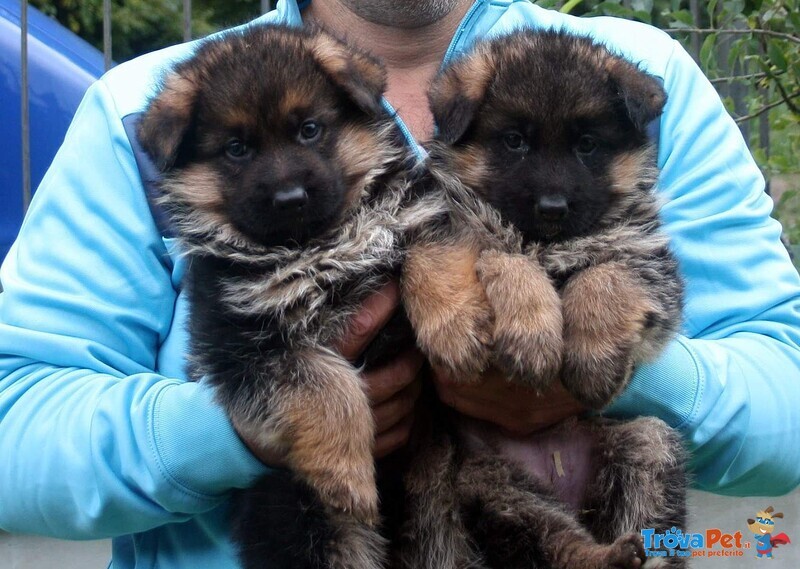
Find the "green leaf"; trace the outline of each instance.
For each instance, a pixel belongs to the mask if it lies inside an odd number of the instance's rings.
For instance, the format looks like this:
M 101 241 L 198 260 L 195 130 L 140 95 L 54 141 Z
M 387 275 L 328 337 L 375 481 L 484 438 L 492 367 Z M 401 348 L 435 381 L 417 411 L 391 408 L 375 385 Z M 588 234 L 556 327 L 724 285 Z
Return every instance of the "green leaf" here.
M 581 4 L 582 0 L 568 0 L 562 7 L 559 11 L 562 13 L 569 14 L 576 7 Z
M 671 27 L 684 28 L 686 27 L 691 28 L 696 27 L 692 17 L 691 13 L 684 9 L 672 13 L 671 15 L 674 20 L 675 21 L 671 23 Z
M 736 41 L 731 44 L 729 53 L 728 54 L 727 63 L 729 68 L 733 69 L 736 63 L 740 61 L 741 52 L 743 45 L 741 41 Z
M 770 40 L 767 47 L 767 51 L 770 62 L 780 71 L 786 71 L 788 66 L 787 61 L 784 55 L 781 44 L 775 40 Z
M 772 73 L 772 69 L 767 60 L 766 62 L 763 58 L 756 56 L 749 56 L 744 59 L 751 61 L 755 61 L 758 66 L 760 67 L 761 71 L 771 74 Z
M 793 11 L 788 14 L 790 21 L 794 28 L 795 32 L 800 32 L 800 15 L 797 11 Z
M 753 156 L 758 164 L 762 165 L 768 163 L 768 158 L 763 148 L 756 148 L 752 150 Z
M 597 5 L 596 9 L 602 14 L 630 19 L 633 14 L 633 11 L 623 6 L 616 2 L 609 0 L 607 0 Z
M 775 155 L 770 158 L 770 161 L 773 166 L 779 170 L 786 171 L 790 170 L 791 168 L 789 160 L 786 156 L 780 155 Z
M 734 115 L 734 111 L 735 103 L 731 97 L 727 96 L 722 98 L 722 101 L 726 109 L 729 114 Z
M 718 0 L 709 0 L 707 7 L 707 12 L 712 22 L 714 18 L 715 18 L 717 5 Z
M 741 14 L 744 12 L 745 4 L 745 0 L 723 0 L 723 8 L 728 14 L 735 15 Z
M 704 40 L 699 53 L 699 59 L 701 64 L 704 69 L 709 69 L 713 62 L 715 43 L 716 45 L 717 34 L 709 34 Z

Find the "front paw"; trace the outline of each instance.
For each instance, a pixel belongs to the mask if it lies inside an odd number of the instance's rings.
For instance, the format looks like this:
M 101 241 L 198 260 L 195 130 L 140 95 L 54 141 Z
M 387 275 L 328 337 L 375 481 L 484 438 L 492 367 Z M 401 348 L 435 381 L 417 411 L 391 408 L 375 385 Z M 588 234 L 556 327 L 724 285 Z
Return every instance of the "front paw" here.
M 563 348 L 562 332 L 563 322 L 560 297 L 542 268 L 534 261 L 522 255 L 507 254 L 495 251 L 485 251 L 476 263 L 476 272 L 495 314 L 494 335 L 494 352 L 495 364 L 511 379 L 543 391 L 558 377 L 561 368 Z
M 418 346 L 434 366 L 442 368 L 457 381 L 475 380 L 488 367 L 491 351 L 493 322 L 494 316 L 483 289 L 477 279 L 475 268 L 478 252 L 476 247 L 434 244 L 416 246 L 409 251 L 401 280 L 404 307 L 417 337 Z
M 621 537 L 608 547 L 607 558 L 607 567 L 611 569 L 640 569 L 646 560 L 646 556 L 641 536 L 632 533 Z
M 358 468 L 359 465 L 343 465 L 339 471 L 328 471 L 319 476 L 314 473 L 304 473 L 304 478 L 312 483 L 323 504 L 333 512 L 341 512 L 373 528 L 379 521 L 378 498 L 377 490 L 372 469 L 366 467 Z
M 562 291 L 564 323 L 564 362 L 561 378 L 565 388 L 581 403 L 595 409 L 603 408 L 625 387 L 637 362 L 634 356 L 642 342 L 654 307 L 645 290 L 623 265 L 610 263 L 589 268 L 571 278 Z
M 491 354 L 493 319 L 493 314 L 488 304 L 484 302 L 471 302 L 453 306 L 448 310 L 430 314 L 416 330 L 418 346 L 434 367 L 442 368 L 454 379 L 460 381 L 475 381 L 488 366 Z
M 610 403 L 622 390 L 627 383 L 633 369 L 633 361 L 629 356 L 615 349 L 606 354 L 596 350 L 577 348 L 574 342 L 567 342 L 561 373 L 561 381 L 565 389 L 579 402 L 587 407 L 594 409 L 601 409 Z

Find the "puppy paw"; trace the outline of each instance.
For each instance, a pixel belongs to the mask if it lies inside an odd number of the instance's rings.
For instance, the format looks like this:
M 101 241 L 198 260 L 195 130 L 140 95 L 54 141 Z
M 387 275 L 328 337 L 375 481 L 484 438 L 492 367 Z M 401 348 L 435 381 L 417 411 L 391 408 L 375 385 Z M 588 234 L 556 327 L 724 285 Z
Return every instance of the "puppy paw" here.
M 608 547 L 605 567 L 612 569 L 640 569 L 646 560 L 646 557 L 642 539 L 638 534 L 629 534 L 619 538 L 612 544 Z
M 476 271 L 494 313 L 494 357 L 496 365 L 513 380 L 543 391 L 559 374 L 562 362 L 563 344 L 563 322 L 560 298 L 547 275 L 537 262 L 522 255 L 515 255 L 492 251 L 484 251 L 476 264 Z
M 442 368 L 455 379 L 461 381 L 474 381 L 487 368 L 491 355 L 493 314 L 487 303 L 471 303 L 462 305 L 458 311 L 454 310 L 437 318 L 430 317 L 424 325 L 416 329 L 418 346 L 434 367 Z
M 326 541 L 327 558 L 324 567 L 331 569 L 381 569 L 386 567 L 386 555 L 388 547 L 388 541 L 380 535 L 376 528 L 368 527 L 353 521 L 350 517 L 334 514 L 330 520 L 334 535 Z
M 378 495 L 372 469 L 365 469 L 361 471 L 350 469 L 337 473 L 326 473 L 333 476 L 323 478 L 305 475 L 306 480 L 310 481 L 319 495 L 321 501 L 329 510 L 350 516 L 357 521 L 370 527 L 375 527 L 379 520 Z
M 476 248 L 432 244 L 416 246 L 410 250 L 405 263 L 401 284 L 404 306 L 417 338 L 418 346 L 434 366 L 442 368 L 458 381 L 468 381 L 476 379 L 488 366 L 490 358 L 494 315 L 475 273 L 475 264 L 478 254 Z
M 309 349 L 299 351 L 284 370 L 282 377 L 291 377 L 292 381 L 277 385 L 272 403 L 271 422 L 273 426 L 272 438 L 287 449 L 285 464 L 298 478 L 312 489 L 326 508 L 349 515 L 360 523 L 375 525 L 378 520 L 378 498 L 372 449 L 374 442 L 374 423 L 368 399 L 364 391 L 362 378 L 354 367 L 332 351 Z
M 633 369 L 633 362 L 629 356 L 617 349 L 609 353 L 602 351 L 594 352 L 587 350 L 583 352 L 574 347 L 574 343 L 567 341 L 561 373 L 561 381 L 565 389 L 579 402 L 592 409 L 601 409 L 610 403 L 622 390 L 627 384 Z
M 641 344 L 654 306 L 638 281 L 622 264 L 610 263 L 589 268 L 569 279 L 562 292 L 564 327 L 564 361 L 561 377 L 564 387 L 580 402 L 592 408 L 603 408 L 626 386 L 636 362 L 634 355 Z

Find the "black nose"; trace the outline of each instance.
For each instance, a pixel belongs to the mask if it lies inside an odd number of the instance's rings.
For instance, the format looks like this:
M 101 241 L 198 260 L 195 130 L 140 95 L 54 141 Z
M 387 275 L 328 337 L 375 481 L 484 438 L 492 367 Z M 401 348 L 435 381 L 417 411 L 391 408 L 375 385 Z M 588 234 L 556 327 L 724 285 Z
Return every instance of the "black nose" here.
M 545 220 L 553 222 L 563 220 L 567 215 L 569 210 L 566 197 L 558 195 L 546 195 L 539 198 L 536 208 L 536 213 Z
M 308 196 L 304 187 L 296 186 L 291 188 L 283 190 L 279 190 L 273 197 L 273 206 L 277 209 L 283 210 L 298 209 L 303 207 L 308 201 Z

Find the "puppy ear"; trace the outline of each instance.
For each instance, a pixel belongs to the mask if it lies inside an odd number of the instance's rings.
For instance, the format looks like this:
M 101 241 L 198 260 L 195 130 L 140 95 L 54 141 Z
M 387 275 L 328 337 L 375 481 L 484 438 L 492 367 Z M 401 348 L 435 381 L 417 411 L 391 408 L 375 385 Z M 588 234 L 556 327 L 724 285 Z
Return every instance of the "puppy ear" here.
M 772 517 L 775 518 L 783 518 L 784 516 L 785 515 L 781 512 L 776 512 L 778 513 L 774 513 Z
M 612 79 L 616 85 L 620 96 L 630 118 L 638 130 L 644 130 L 650 122 L 660 116 L 662 112 L 667 99 L 667 95 L 660 79 L 644 72 L 634 65 L 622 59 L 614 58 L 609 60 L 608 70 Z
M 357 51 L 326 33 L 318 31 L 311 36 L 311 50 L 315 59 L 334 83 L 345 91 L 352 100 L 364 111 L 373 116 L 378 116 L 384 112 L 382 105 L 382 97 L 386 88 L 386 72 L 381 62 L 377 59 L 365 53 Z
M 195 72 L 190 68 L 179 69 L 167 76 L 160 92 L 150 101 L 138 126 L 137 134 L 140 144 L 154 162 L 160 171 L 165 171 L 174 165 L 179 153 L 180 148 L 191 123 L 198 92 L 198 83 Z
M 428 95 L 429 103 L 438 131 L 437 138 L 447 144 L 453 145 L 460 140 L 466 132 L 483 100 L 495 74 L 495 62 L 491 51 L 486 46 L 480 46 L 472 53 L 455 62 L 443 71 L 433 80 Z

